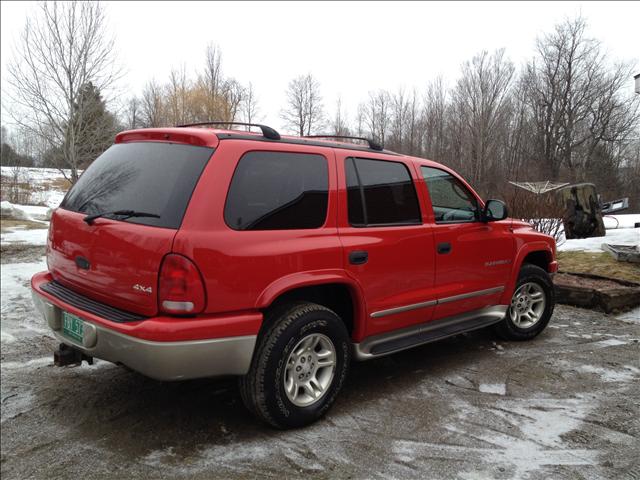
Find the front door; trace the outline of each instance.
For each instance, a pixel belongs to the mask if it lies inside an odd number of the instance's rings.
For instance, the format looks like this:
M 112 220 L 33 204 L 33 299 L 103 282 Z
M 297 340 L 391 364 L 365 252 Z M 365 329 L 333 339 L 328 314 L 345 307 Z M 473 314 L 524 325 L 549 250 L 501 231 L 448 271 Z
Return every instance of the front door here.
M 457 177 L 448 171 L 435 167 L 423 165 L 419 167 L 427 188 L 434 217 L 433 222 L 434 240 L 436 252 L 435 259 L 436 272 L 434 285 L 438 298 L 438 304 L 433 316 L 434 320 L 480 309 L 489 306 L 498 304 L 511 272 L 515 246 L 513 236 L 510 231 L 510 221 L 484 222 L 480 219 L 480 202 L 474 193 Z

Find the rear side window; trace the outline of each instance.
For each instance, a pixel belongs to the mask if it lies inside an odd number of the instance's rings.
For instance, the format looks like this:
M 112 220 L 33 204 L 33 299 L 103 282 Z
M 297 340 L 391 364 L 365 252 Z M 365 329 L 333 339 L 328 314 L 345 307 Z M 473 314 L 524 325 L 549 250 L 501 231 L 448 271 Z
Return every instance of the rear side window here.
M 428 189 L 432 204 L 436 223 L 459 223 L 476 221 L 479 217 L 478 201 L 475 197 L 457 178 L 445 171 L 436 168 L 426 167 L 420 167 Z
M 67 194 L 61 205 L 65 209 L 90 215 L 121 210 L 131 210 L 159 215 L 160 218 L 134 217 L 124 220 L 128 222 L 175 229 L 179 227 L 196 184 L 214 149 L 180 144 L 142 142 L 117 144 L 112 146 L 93 162 Z
M 348 213 L 350 225 L 358 227 L 369 226 L 413 225 L 421 223 L 421 216 L 417 196 L 413 182 L 406 166 L 399 162 L 364 159 L 360 158 L 348 158 L 345 165 L 346 173 L 348 204 Z
M 276 152 L 248 152 L 240 159 L 231 182 L 224 212 L 225 223 L 234 230 L 279 230 L 320 228 L 325 222 L 328 202 L 328 171 L 327 160 L 322 155 Z

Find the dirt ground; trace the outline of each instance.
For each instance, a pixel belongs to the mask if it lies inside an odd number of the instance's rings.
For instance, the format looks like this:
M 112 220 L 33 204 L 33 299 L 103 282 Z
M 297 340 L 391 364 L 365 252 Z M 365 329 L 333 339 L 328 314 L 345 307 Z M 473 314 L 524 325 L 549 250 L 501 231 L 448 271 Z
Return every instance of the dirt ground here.
M 58 369 L 51 364 L 55 343 L 32 308 L 27 289 L 14 289 L 2 302 L 3 341 L 1 355 L 1 472 L 3 480 L 34 478 L 130 479 L 147 478 L 438 478 L 452 479 L 505 478 L 559 479 L 640 478 L 640 311 L 616 317 L 559 305 L 547 330 L 533 342 L 515 343 L 498 341 L 488 330 L 463 335 L 370 362 L 355 364 L 336 405 L 323 420 L 308 428 L 292 431 L 275 431 L 258 423 L 243 408 L 234 379 L 160 383 L 106 362 Z M 36 249 L 3 250 L 3 281 L 26 281 L 16 273 L 39 266 L 41 252 Z

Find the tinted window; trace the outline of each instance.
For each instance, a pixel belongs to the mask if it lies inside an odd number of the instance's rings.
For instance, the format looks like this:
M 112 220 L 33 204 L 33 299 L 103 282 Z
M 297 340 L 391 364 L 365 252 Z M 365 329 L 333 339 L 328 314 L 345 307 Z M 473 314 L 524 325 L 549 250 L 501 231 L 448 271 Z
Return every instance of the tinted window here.
M 196 146 L 161 143 L 142 142 L 118 144 L 112 146 L 93 162 L 67 194 L 61 205 L 64 209 L 84 213 L 88 215 L 119 210 L 133 210 L 141 212 L 157 214 L 161 218 L 128 218 L 128 222 L 177 229 L 180 225 L 194 188 L 214 149 Z
M 321 155 L 272 152 L 249 152 L 242 157 L 235 171 L 230 187 L 224 213 L 226 223 L 233 229 L 248 230 L 304 229 L 319 228 L 324 224 L 327 212 L 328 196 L 328 169 L 326 159 Z
M 427 186 L 433 207 L 436 223 L 454 222 L 454 223 L 475 221 L 479 218 L 478 211 L 478 204 L 474 195 L 456 178 L 450 174 L 440 169 L 427 167 L 420 167 Z
M 404 164 L 397 162 L 363 159 L 358 158 L 351 158 L 346 161 L 346 172 L 349 220 L 352 226 L 377 225 L 391 225 L 418 224 L 422 222 L 416 192 L 411 177 L 407 168 Z

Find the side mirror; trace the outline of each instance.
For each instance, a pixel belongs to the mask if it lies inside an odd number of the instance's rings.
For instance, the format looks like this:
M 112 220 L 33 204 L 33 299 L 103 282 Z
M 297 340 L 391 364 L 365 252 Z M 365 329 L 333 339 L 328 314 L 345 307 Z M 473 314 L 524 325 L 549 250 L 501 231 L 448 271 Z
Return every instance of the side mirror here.
M 483 215 L 483 221 L 486 222 L 497 221 L 506 219 L 508 215 L 506 204 L 502 200 L 490 199 L 485 204 Z

